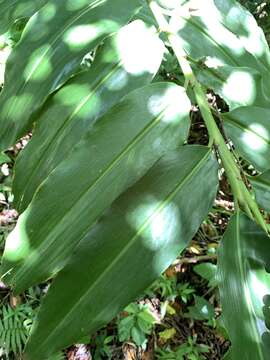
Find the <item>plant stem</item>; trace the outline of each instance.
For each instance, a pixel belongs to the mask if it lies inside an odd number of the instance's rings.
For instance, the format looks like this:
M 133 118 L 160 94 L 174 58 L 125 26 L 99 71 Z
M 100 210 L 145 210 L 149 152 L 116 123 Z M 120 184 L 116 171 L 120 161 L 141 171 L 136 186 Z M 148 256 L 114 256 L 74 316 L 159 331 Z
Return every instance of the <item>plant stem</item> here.
M 149 6 L 162 32 L 166 33 L 171 46 L 176 56 L 185 78 L 185 87 L 190 85 L 194 92 L 195 97 L 203 119 L 208 131 L 210 139 L 209 145 L 214 145 L 218 151 L 232 189 L 236 204 L 236 208 L 240 205 L 252 219 L 253 218 L 268 234 L 269 232 L 268 226 L 265 222 L 256 202 L 247 188 L 243 180 L 239 169 L 232 154 L 228 148 L 226 143 L 219 129 L 213 116 L 207 99 L 206 94 L 201 85 L 197 80 L 194 74 L 182 45 L 181 40 L 177 34 L 170 30 L 170 26 L 159 5 L 153 0 L 148 0 Z

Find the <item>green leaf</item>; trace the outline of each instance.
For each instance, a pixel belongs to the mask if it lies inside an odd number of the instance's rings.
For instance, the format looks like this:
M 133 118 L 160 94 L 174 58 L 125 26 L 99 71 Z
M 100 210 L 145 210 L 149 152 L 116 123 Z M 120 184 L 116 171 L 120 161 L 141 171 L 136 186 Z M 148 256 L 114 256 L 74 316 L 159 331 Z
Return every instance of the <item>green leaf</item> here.
M 263 33 L 250 13 L 245 9 L 235 0 L 206 0 L 201 2 L 197 1 L 195 6 L 191 1 L 185 1 L 181 9 L 181 13 L 176 11 L 171 20 L 171 25 L 181 38 L 182 46 L 195 64 L 199 64 L 206 65 L 208 69 L 202 70 L 203 83 L 208 87 L 215 85 L 217 92 L 235 107 L 237 105 L 260 105 L 269 101 L 270 95 L 270 82 L 269 78 L 270 64 L 270 57 L 269 48 Z M 224 83 L 222 87 L 221 79 Z
M 265 210 L 269 212 L 270 210 L 270 170 L 258 176 L 249 178 L 254 190 L 255 190 L 256 200 L 260 207 Z
M 270 164 L 269 160 L 270 156 L 270 122 L 269 124 L 270 109 L 257 107 L 241 107 L 228 113 L 222 114 L 222 118 L 224 121 L 225 134 L 232 140 L 238 153 L 252 164 L 257 170 L 264 171 L 270 168 Z
M 224 66 L 219 66 L 216 68 L 207 67 L 207 62 L 202 64 L 197 64 L 196 69 L 197 78 L 202 84 L 211 89 L 225 100 L 231 110 L 241 106 L 251 106 L 253 105 L 261 107 L 268 107 L 269 103 L 269 99 L 265 95 L 263 91 L 262 75 L 256 70 L 246 67 Z M 241 89 L 239 89 L 239 84 L 241 84 Z
M 115 35 L 105 41 L 104 45 L 100 50 L 89 70 L 74 77 L 52 97 L 48 101 L 41 115 L 33 136 L 26 148 L 21 154 L 16 163 L 13 187 L 15 207 L 21 212 L 27 207 L 38 187 L 75 146 L 90 126 L 102 115 L 132 90 L 140 87 L 150 82 L 157 71 L 162 61 L 164 46 L 153 29 L 146 26 L 143 22 L 138 20 L 124 27 Z
M 225 1 L 221 0 L 206 0 L 203 2 L 197 2 L 195 7 L 190 8 L 192 1 L 187 1 L 182 7 L 181 15 L 176 11 L 171 20 L 171 25 L 173 29 L 179 32 L 185 51 L 194 59 L 199 60 L 207 55 L 207 58 L 212 60 L 215 65 L 246 66 L 256 69 L 260 72 L 269 72 L 270 62 L 269 48 L 262 31 L 258 26 L 253 16 L 236 1 L 232 0 Z
M 132 316 L 128 316 L 120 320 L 118 326 L 118 332 L 119 340 L 123 342 L 129 340 L 131 334 L 131 330 L 133 327 L 135 323 L 135 319 L 133 315 Z
M 270 276 L 268 272 L 270 262 L 270 246 L 269 237 L 253 222 L 245 215 L 238 211 L 232 218 L 226 231 L 219 250 L 218 263 L 218 276 L 221 300 L 225 324 L 232 344 L 232 348 L 230 354 L 230 359 L 235 360 L 239 360 L 245 353 L 245 359 L 260 360 L 265 360 L 269 358 L 270 342 L 270 334 L 269 330 L 270 322 Z
M 29 206 L 19 219 L 16 227 L 7 239 L 1 272 L 5 274 L 4 281 L 13 284 L 18 292 L 29 287 L 33 284 L 46 279 L 62 267 L 73 248 L 107 207 L 126 189 L 136 181 L 167 151 L 183 144 L 188 135 L 190 102 L 183 88 L 171 83 L 152 84 L 134 91 L 127 96 L 94 124 L 70 154 L 53 172 L 42 184 Z
M 0 165 L 5 164 L 3 163 L 8 163 L 12 160 L 4 153 L 1 153 L 0 151 Z
M 141 346 L 146 345 L 147 340 L 146 335 L 140 328 L 134 327 L 131 330 L 131 337 L 134 342 L 137 346 Z
M 217 191 L 217 162 L 207 147 L 195 146 L 183 146 L 178 150 L 165 155 L 141 180 L 119 198 L 103 216 L 98 224 L 89 231 L 76 249 L 68 264 L 59 274 L 49 290 L 34 327 L 27 351 L 29 360 L 36 359 L 37 354 L 41 357 L 51 351 L 62 348 L 75 342 L 86 333 L 91 333 L 106 323 L 139 295 L 163 272 L 188 244 L 211 207 Z
M 5 85 L 0 98 L 0 150 L 6 149 L 29 130 L 34 119 L 33 115 L 44 103 L 49 94 L 62 85 L 71 75 L 81 62 L 84 55 L 95 48 L 106 36 L 116 31 L 130 19 L 133 13 L 140 8 L 139 0 L 84 0 L 80 1 L 60 0 L 49 0 L 45 6 L 32 17 L 26 26 L 21 40 L 11 54 L 7 62 Z
M 18 0 L 0 0 L 0 16 L 1 20 L 0 25 L 0 33 L 2 34 L 8 30 L 17 19 L 26 17 L 30 17 L 44 5 L 48 0 L 22 0 L 24 1 Z
M 209 282 L 209 286 L 215 286 L 216 284 L 216 275 L 217 267 L 215 264 L 208 262 L 204 263 L 202 263 L 194 266 L 193 268 L 194 272 L 201 276 L 201 277 L 205 279 Z
M 211 304 L 206 300 L 203 297 L 197 296 L 195 294 L 194 298 L 195 302 L 194 306 L 192 306 L 188 307 L 189 312 L 184 316 L 186 316 L 196 320 L 209 320 L 214 318 L 215 316 L 215 310 L 212 304 Z

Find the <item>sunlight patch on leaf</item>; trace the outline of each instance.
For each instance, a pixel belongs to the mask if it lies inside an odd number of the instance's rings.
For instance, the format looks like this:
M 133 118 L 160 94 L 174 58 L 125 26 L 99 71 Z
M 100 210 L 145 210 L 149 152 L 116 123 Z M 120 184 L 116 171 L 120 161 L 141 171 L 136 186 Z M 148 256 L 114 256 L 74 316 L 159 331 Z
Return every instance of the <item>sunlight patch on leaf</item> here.
M 41 16 L 40 14 L 42 20 L 46 22 L 47 22 L 51 21 L 56 14 L 57 9 L 56 8 L 55 4 L 51 3 L 48 3 L 46 7 L 46 13 L 45 11 L 41 13 Z
M 125 87 L 129 81 L 127 73 L 122 69 L 120 68 L 115 72 L 114 72 L 112 76 L 107 80 L 106 85 L 107 89 L 111 90 L 112 91 L 118 91 Z
M 92 39 L 97 37 L 98 35 L 98 30 L 97 26 L 88 24 L 84 24 L 86 25 L 81 25 L 75 26 L 71 28 L 65 33 L 64 38 L 64 42 L 71 48 L 82 47 L 87 45 Z
M 106 28 L 111 28 L 117 30 L 118 24 L 111 20 L 105 19 L 93 24 L 86 24 L 74 26 L 67 30 L 63 37 L 64 43 L 72 50 L 79 50 L 83 48 L 103 33 Z
M 86 6 L 89 2 L 89 0 L 75 0 L 77 1 L 72 0 L 68 0 L 66 6 L 67 10 L 71 11 L 75 11 L 80 9 Z
M 11 232 L 6 241 L 5 251 L 6 255 L 6 258 L 11 262 L 16 262 L 25 259 L 29 253 L 30 247 L 28 239 L 28 233 L 26 229 L 27 216 L 22 216 L 19 220 L 17 225 L 13 231 Z
M 222 91 L 226 97 L 232 97 L 240 103 L 251 102 L 256 98 L 255 90 L 256 88 L 256 84 L 252 76 L 248 73 L 244 71 L 238 70 L 240 71 L 235 71 L 229 76 L 224 85 Z
M 266 284 L 269 282 L 270 278 L 269 274 L 267 273 L 263 270 L 257 269 L 256 273 L 252 272 L 249 273 L 249 279 L 248 283 L 250 284 L 251 289 L 251 293 L 255 295 L 256 302 L 255 300 L 254 303 L 257 303 L 256 310 L 260 312 L 261 312 L 261 308 L 263 305 L 263 297 L 269 293 L 269 288 Z
M 246 49 L 252 54 L 259 56 L 259 57 L 263 55 L 265 51 L 264 43 L 258 40 L 259 37 L 260 39 L 260 35 L 258 30 L 255 31 L 254 23 L 254 19 L 250 16 L 251 17 L 246 17 L 241 20 L 245 23 L 245 29 L 248 33 L 244 35 L 239 33 L 239 37 L 242 41 Z M 233 7 L 229 10 L 227 17 L 229 18 L 233 18 L 237 19 L 242 17 L 239 8 Z M 249 29 L 253 29 L 250 32 Z
M 49 44 L 45 44 L 33 52 L 25 68 L 23 73 L 25 81 L 27 82 L 30 78 L 34 81 L 36 81 L 45 80 L 46 76 L 50 75 L 52 71 L 52 66 L 50 62 L 50 58 L 49 53 L 51 49 L 51 47 Z M 40 71 L 36 72 L 37 68 Z
M 153 198 L 149 197 L 146 203 L 139 206 L 130 214 L 128 214 L 127 219 L 130 225 L 140 233 L 145 240 L 144 243 L 145 247 L 151 250 L 156 251 L 169 243 L 171 238 L 173 238 L 179 223 L 179 210 L 173 203 L 165 204 Z M 145 219 L 148 219 L 145 223 Z
M 141 75 L 148 72 L 152 74 L 157 65 L 157 61 L 159 61 L 160 55 L 164 50 L 164 46 L 158 37 L 153 37 L 153 32 L 149 31 L 149 27 L 146 26 L 143 21 L 137 20 L 128 26 L 119 31 L 116 38 L 116 46 L 122 59 L 122 63 L 124 68 L 128 73 L 136 75 Z M 141 53 L 144 53 L 144 58 L 137 56 Z
M 267 148 L 268 147 L 267 143 L 270 139 L 269 133 L 268 132 L 262 125 L 255 123 L 250 125 L 248 129 L 244 132 L 243 133 L 242 137 L 244 142 L 252 149 L 260 152 L 264 152 Z
M 64 105 L 69 105 L 76 104 L 84 98 L 89 96 L 90 89 L 88 85 L 84 84 L 72 84 L 64 87 L 60 92 L 55 95 L 56 100 L 60 103 Z
M 164 111 L 164 103 L 169 105 L 166 108 L 166 114 L 162 118 L 162 122 L 171 122 L 173 118 L 175 120 L 175 116 L 179 111 L 179 102 L 181 98 L 181 111 L 183 114 L 190 110 L 191 105 L 188 97 L 182 95 L 186 92 L 183 88 L 169 88 L 166 93 L 161 96 L 157 95 L 151 96 L 148 103 L 148 109 L 153 116 L 157 116 Z

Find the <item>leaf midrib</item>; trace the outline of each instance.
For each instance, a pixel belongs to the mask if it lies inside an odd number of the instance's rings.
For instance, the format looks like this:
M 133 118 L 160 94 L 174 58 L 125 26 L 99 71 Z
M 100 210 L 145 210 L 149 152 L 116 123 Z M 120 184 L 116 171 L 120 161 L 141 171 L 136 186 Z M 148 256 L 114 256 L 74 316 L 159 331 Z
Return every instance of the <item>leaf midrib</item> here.
M 116 71 L 121 65 L 122 61 L 119 61 L 107 75 L 100 81 L 96 85 L 84 99 L 80 103 L 76 108 L 71 114 L 70 116 L 67 116 L 61 127 L 58 129 L 54 135 L 39 159 L 39 160 L 33 169 L 22 194 L 21 199 L 18 205 L 19 209 L 24 200 L 24 196 L 31 183 L 32 180 L 37 171 L 39 171 L 39 167 L 42 161 L 50 149 L 52 144 L 57 137 L 60 132 L 64 131 L 66 127 L 83 107 L 88 103 L 96 92 L 110 77 L 114 75 Z M 46 176 L 46 177 L 38 186 L 35 192 L 36 193 L 41 185 L 45 182 L 50 175 L 62 161 L 62 160 L 54 165 L 54 166 Z M 72 147 L 68 153 L 69 154 L 72 149 Z M 102 115 L 98 117 L 100 118 L 102 116 Z M 67 155 L 65 153 L 65 158 Z
M 249 133 L 254 134 L 263 141 L 266 145 L 270 146 L 270 140 L 267 139 L 260 134 L 256 132 L 255 131 L 250 129 L 238 121 L 227 113 L 228 114 L 224 114 L 225 122 L 225 127 L 227 122 L 236 127 L 237 127 L 245 132 Z
M 112 161 L 102 173 L 99 177 L 95 179 L 93 183 L 84 191 L 80 195 L 73 204 L 73 205 L 66 213 L 62 215 L 60 221 L 56 222 L 52 228 L 50 229 L 50 233 L 55 229 L 60 227 L 61 225 L 73 210 L 74 208 L 85 195 L 89 192 L 96 186 L 97 186 L 102 179 L 110 172 L 129 151 L 131 149 L 157 124 L 159 123 L 167 109 L 168 105 L 165 109 L 148 124 L 144 128 L 133 140 L 133 141 L 126 146 L 123 151 L 121 151 L 117 158 Z M 55 235 L 51 237 L 51 241 L 45 241 L 45 239 L 48 239 L 48 236 L 44 238 L 41 244 L 35 249 L 39 249 L 39 258 L 46 251 L 48 250 L 55 240 Z M 26 268 L 23 273 L 27 272 L 27 268 L 32 266 L 31 260 L 34 256 L 33 263 L 35 263 L 36 251 L 29 256 L 28 255 L 27 262 L 28 266 Z M 58 233 L 57 237 L 60 235 Z M 32 201 L 34 201 L 35 197 L 34 198 Z
M 174 189 L 170 192 L 161 205 L 157 206 L 155 211 L 143 223 L 140 228 L 131 239 L 127 246 L 123 248 L 110 265 L 105 268 L 105 270 L 87 290 L 80 298 L 71 309 L 57 325 L 46 339 L 45 345 L 51 337 L 52 339 L 56 331 L 61 325 L 70 315 L 89 295 L 89 294 L 107 274 L 114 266 L 125 254 L 132 246 L 136 240 L 143 232 L 148 226 L 151 222 L 167 205 L 176 195 L 181 189 L 194 175 L 204 164 L 208 160 L 209 156 L 211 150 L 208 150 L 201 160 L 194 166 L 190 173 L 181 180 Z M 100 315 L 108 309 L 104 308 L 99 314 Z
M 30 72 L 28 76 L 25 80 L 19 87 L 16 91 L 17 94 L 23 91 L 28 84 L 29 81 L 41 62 L 42 62 L 47 53 L 51 52 L 51 54 L 50 58 L 53 56 L 57 49 L 57 47 L 56 46 L 53 50 L 52 48 L 59 39 L 71 25 L 79 19 L 89 11 L 107 1 L 108 0 L 96 0 L 95 2 L 88 6 L 80 12 L 77 16 L 73 17 L 63 29 L 63 30 L 59 32 L 56 36 L 52 38 L 50 44 L 39 59 L 37 61 L 33 67 L 32 71 Z M 9 109 L 6 114 L 6 118 L 9 117 L 10 111 L 10 110 L 16 106 L 16 104 L 17 98 L 9 105 Z M 8 127 L 5 131 L 4 136 L 8 130 Z
M 24 88 L 31 77 L 40 63 L 55 44 L 71 25 L 83 16 L 89 11 L 107 1 L 108 0 L 96 0 L 88 6 L 80 11 L 77 15 L 77 16 L 72 17 L 66 26 L 55 36 L 50 43 L 50 45 L 44 52 L 37 63 L 36 67 L 35 65 L 32 71 L 26 79 L 19 91 Z M 57 48 L 57 47 L 52 50 L 51 52 L 51 57 L 55 52 Z
M 191 24 L 192 26 L 196 28 L 203 34 L 214 44 L 220 49 L 222 53 L 224 53 L 226 57 L 230 59 L 234 65 L 238 67 L 240 66 L 236 60 L 232 57 L 230 53 L 217 42 L 209 33 L 209 32 L 202 28 L 196 21 L 191 18 L 189 18 L 189 19 L 183 16 L 182 17 L 186 22 Z

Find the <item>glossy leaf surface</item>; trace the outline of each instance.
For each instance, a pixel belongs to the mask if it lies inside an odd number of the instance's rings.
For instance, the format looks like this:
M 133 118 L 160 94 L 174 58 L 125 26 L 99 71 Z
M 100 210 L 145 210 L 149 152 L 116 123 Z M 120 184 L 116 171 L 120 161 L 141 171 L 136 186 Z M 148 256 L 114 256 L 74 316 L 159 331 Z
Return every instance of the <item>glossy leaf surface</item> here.
M 242 358 L 246 360 L 266 360 L 269 358 L 270 344 L 270 275 L 267 271 L 270 263 L 270 246 L 269 237 L 254 223 L 242 213 L 237 212 L 232 218 L 224 236 L 219 250 L 218 263 L 218 276 L 221 300 L 224 317 L 223 317 L 232 345 L 231 351 L 228 355 L 228 359 L 235 360 Z
M 221 115 L 224 121 L 224 126 L 226 134 L 233 142 L 239 154 L 247 160 L 257 169 L 261 171 L 264 171 L 270 168 L 270 121 L 269 123 L 270 111 L 268 108 L 250 107 L 242 107 Z
M 3 92 L 0 98 L 0 150 L 6 149 L 29 130 L 33 121 L 33 114 L 38 110 L 50 93 L 51 93 L 66 81 L 81 62 L 83 57 L 104 39 L 108 35 L 116 31 L 127 22 L 140 7 L 139 0 L 95 0 L 72 1 L 68 0 L 49 0 L 47 4 L 30 19 L 24 31 L 22 39 L 12 52 L 7 62 L 5 84 Z
M 183 48 L 190 57 L 193 62 L 202 65 L 208 69 L 204 76 L 204 81 L 207 87 L 211 87 L 215 78 L 215 85 L 219 84 L 219 93 L 232 102 L 240 103 L 240 105 L 260 105 L 262 101 L 269 101 L 270 95 L 270 82 L 269 78 L 270 64 L 270 55 L 269 48 L 263 33 L 250 13 L 235 0 L 208 0 L 204 1 L 183 1 L 181 11 L 175 13 L 171 21 L 172 28 L 177 31 L 181 38 Z M 220 72 L 226 78 L 226 82 L 222 86 L 220 83 Z M 254 81 L 254 70 L 258 75 L 255 77 L 261 76 L 260 81 Z M 264 100 L 259 98 L 262 93 Z M 206 72 L 202 69 L 202 73 Z M 256 100 L 260 100 L 257 104 Z
M 196 146 L 185 146 L 164 156 L 143 178 L 117 200 L 96 225 L 85 237 L 76 249 L 69 263 L 58 275 L 51 287 L 42 307 L 26 351 L 30 360 L 35 359 L 37 354 L 45 356 L 50 352 L 76 342 L 82 336 L 94 331 L 106 323 L 128 304 L 138 296 L 163 272 L 188 244 L 212 205 L 217 189 L 217 162 L 207 147 Z
M 16 290 L 20 291 L 47 278 L 61 268 L 73 248 L 107 207 L 128 187 L 137 180 L 167 151 L 184 143 L 188 134 L 190 103 L 184 89 L 176 85 L 164 82 L 152 84 L 131 93 L 95 123 L 66 159 L 61 163 L 41 186 L 29 206 L 19 219 L 16 227 L 7 240 L 3 258 L 2 273 L 5 281 L 14 285 Z
M 74 77 L 52 97 L 48 101 L 44 110 L 40 116 L 32 138 L 30 142 L 17 160 L 15 170 L 15 178 L 13 184 L 13 190 L 15 197 L 15 207 L 21 212 L 25 209 L 31 200 L 37 188 L 59 163 L 65 159 L 69 153 L 96 120 L 131 91 L 149 83 L 158 70 L 162 60 L 164 48 L 162 43 L 153 29 L 147 27 L 143 22 L 138 20 L 124 27 L 115 35 L 105 41 L 104 45 L 98 53 L 90 69 Z
M 250 181 L 252 185 L 255 192 L 256 198 L 256 200 L 261 208 L 269 212 L 270 210 L 270 171 L 267 171 L 258 176 L 250 178 Z
M 269 100 L 265 95 L 263 89 L 263 79 L 261 74 L 256 70 L 246 67 L 222 66 L 215 68 L 207 67 L 205 64 L 197 65 L 197 78 L 202 84 L 211 89 L 222 98 L 225 100 L 231 110 L 243 106 L 250 106 L 255 105 L 261 107 L 269 107 Z
M 1 34 L 7 31 L 16 20 L 23 17 L 30 17 L 44 5 L 48 0 L 0 0 L 0 16 L 1 20 L 0 25 L 0 32 Z

